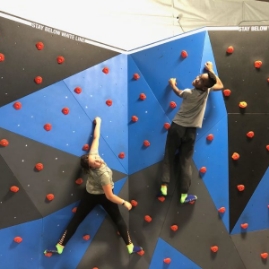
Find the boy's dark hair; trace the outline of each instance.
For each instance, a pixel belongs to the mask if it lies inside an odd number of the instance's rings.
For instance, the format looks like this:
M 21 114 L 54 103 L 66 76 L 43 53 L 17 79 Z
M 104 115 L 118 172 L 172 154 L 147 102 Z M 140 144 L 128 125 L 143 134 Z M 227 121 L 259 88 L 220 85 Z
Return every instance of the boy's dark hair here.
M 80 165 L 84 172 L 87 172 L 90 168 L 88 161 L 89 155 L 87 154 L 85 154 L 81 156 L 80 161 Z
M 206 86 L 206 87 L 210 88 L 216 84 L 217 83 L 217 79 L 215 75 L 215 74 L 210 71 L 206 72 L 208 73 L 208 82 Z

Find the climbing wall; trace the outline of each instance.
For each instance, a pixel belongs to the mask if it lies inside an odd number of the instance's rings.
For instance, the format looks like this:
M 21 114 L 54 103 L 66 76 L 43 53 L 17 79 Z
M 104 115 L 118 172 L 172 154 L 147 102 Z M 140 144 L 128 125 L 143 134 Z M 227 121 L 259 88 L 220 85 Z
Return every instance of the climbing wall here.
M 238 31 L 200 31 L 132 53 L 120 53 L 102 46 L 87 44 L 78 38 L 67 38 L 67 34 L 57 30 L 48 31 L 0 18 L 0 114 L 0 163 L 2 174 L 0 185 L 0 234 L 2 239 L 0 247 L 0 260 L 1 268 L 103 269 L 125 268 L 140 269 L 177 268 L 236 269 L 266 268 L 269 245 L 268 240 L 268 164 L 269 158 L 268 123 L 269 83 L 268 52 L 263 44 L 269 44 L 267 32 L 242 29 Z M 193 176 L 190 191 L 199 197 L 195 204 L 180 205 L 176 177 L 171 178 L 167 198 L 158 196 L 163 155 L 167 132 L 182 100 L 175 95 L 167 83 L 170 77 L 177 78 L 179 88 L 192 88 L 191 81 L 203 71 L 205 61 L 212 61 L 225 86 L 225 90 L 210 93 L 202 129 L 197 129 L 197 138 L 192 166 Z M 102 117 L 100 154 L 112 169 L 116 195 L 132 202 L 133 208 L 129 213 L 123 206 L 119 208 L 129 228 L 133 242 L 144 247 L 141 253 L 129 256 L 123 241 L 105 211 L 97 206 L 85 219 L 67 245 L 62 255 L 44 256 L 43 251 L 56 243 L 75 211 L 85 187 L 85 179 L 79 168 L 79 157 L 90 149 L 93 127 L 93 121 L 96 116 Z

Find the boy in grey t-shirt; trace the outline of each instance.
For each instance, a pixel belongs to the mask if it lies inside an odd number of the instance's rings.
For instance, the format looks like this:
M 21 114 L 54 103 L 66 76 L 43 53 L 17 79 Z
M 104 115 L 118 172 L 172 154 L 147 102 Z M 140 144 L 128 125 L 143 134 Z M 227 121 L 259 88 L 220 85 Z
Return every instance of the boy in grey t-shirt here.
M 175 78 L 170 78 L 169 83 L 175 93 L 183 100 L 179 110 L 173 120 L 168 132 L 163 163 L 161 194 L 165 196 L 167 195 L 167 186 L 170 181 L 170 179 L 176 152 L 178 151 L 179 155 L 179 163 L 178 167 L 180 170 L 179 180 L 181 196 L 179 201 L 182 203 L 188 203 L 197 199 L 197 195 L 188 194 L 189 189 L 191 182 L 192 171 L 191 167 L 191 163 L 196 136 L 196 128 L 201 128 L 205 111 L 208 96 L 211 90 L 219 90 L 223 89 L 223 82 L 214 74 L 212 62 L 206 62 L 205 67 L 207 72 L 200 75 L 195 78 L 191 84 L 195 87 L 192 89 L 181 90 L 177 88 Z

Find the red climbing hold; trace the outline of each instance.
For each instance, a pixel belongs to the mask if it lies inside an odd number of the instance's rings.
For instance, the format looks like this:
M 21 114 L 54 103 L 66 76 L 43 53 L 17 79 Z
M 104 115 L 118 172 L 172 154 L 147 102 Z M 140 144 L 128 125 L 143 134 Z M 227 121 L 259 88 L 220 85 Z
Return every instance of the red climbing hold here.
M 66 59 L 62 56 L 58 56 L 57 58 L 57 62 L 58 64 L 62 64 L 65 60 Z
M 244 223 L 240 225 L 242 229 L 247 229 L 248 227 L 248 223 Z
M 83 150 L 84 151 L 88 151 L 90 147 L 88 146 L 90 145 L 87 144 L 83 145 L 82 151 Z
M 169 264 L 171 263 L 171 259 L 169 258 L 165 258 L 163 261 L 164 263 Z
M 120 152 L 118 156 L 120 159 L 124 159 L 125 157 L 125 156 L 124 152 Z
M 21 109 L 22 105 L 21 103 L 17 101 L 17 103 L 16 101 L 13 105 L 13 107 L 17 110 Z
M 237 185 L 238 192 L 239 191 L 241 191 L 239 192 L 244 191 L 245 187 L 243 184 L 241 184 Z
M 112 99 L 111 101 L 110 99 L 106 101 L 106 105 L 108 106 L 112 106 Z
M 20 237 L 18 236 L 14 238 L 13 241 L 19 244 L 20 243 L 24 240 Z
M 138 80 L 140 77 L 141 76 L 137 73 L 136 72 L 133 76 L 134 81 L 135 80 Z
M 44 169 L 42 168 L 44 168 L 42 163 L 37 163 L 35 166 L 36 170 L 40 171 Z
M 269 145 L 266 145 L 266 148 L 268 152 L 269 150 Z
M 253 138 L 254 136 L 254 132 L 252 131 L 250 131 L 245 135 L 249 138 Z
M 146 99 L 146 95 L 143 93 L 142 92 L 139 96 L 140 101 L 141 100 L 145 100 Z
M 268 257 L 268 253 L 264 252 L 266 253 L 261 253 L 261 255 L 260 255 L 262 259 L 267 259 Z
M 142 250 L 136 253 L 139 255 L 142 256 L 146 253 L 144 252 L 146 251 Z
M 165 197 L 163 196 L 159 196 L 158 199 L 160 202 L 164 202 L 165 201 Z
M 164 128 L 168 130 L 170 127 L 170 123 L 164 123 Z
M 1 139 L 0 141 L 0 145 L 3 147 L 5 147 L 9 145 L 9 143 L 7 139 Z
M 169 228 L 173 231 L 176 232 L 178 230 L 178 226 L 177 225 L 173 225 Z
M 36 84 L 41 84 L 43 80 L 41 76 L 36 76 L 34 80 Z
M 223 95 L 226 97 L 230 96 L 231 94 L 231 90 L 229 89 L 224 89 L 223 91 Z
M 76 213 L 77 209 L 77 207 L 75 207 L 72 209 L 72 213 Z
M 212 141 L 214 139 L 214 135 L 212 134 L 208 134 L 210 135 L 207 135 L 206 139 L 209 141 Z
M 137 122 L 138 121 L 138 117 L 134 115 L 134 117 L 133 115 L 131 119 L 133 122 Z
M 232 154 L 232 159 L 234 160 L 238 160 L 240 157 L 239 153 L 235 152 Z
M 188 55 L 187 51 L 183 50 L 181 52 L 181 57 L 183 58 L 187 58 L 188 56 Z
M 80 94 L 82 91 L 81 87 L 76 87 L 74 90 L 75 93 Z
M 225 207 L 222 207 L 218 209 L 218 212 L 222 214 L 225 213 L 226 209 Z
M 143 144 L 145 147 L 149 147 L 150 146 L 150 142 L 148 140 L 144 140 Z
M 226 51 L 228 54 L 232 54 L 234 51 L 234 50 L 233 46 L 229 46 L 226 50 Z
M 108 67 L 104 67 L 102 70 L 103 73 L 108 74 L 109 72 L 109 68 Z
M 239 102 L 239 105 L 237 105 L 241 108 L 246 108 L 247 106 L 247 102 L 243 101 Z
M 199 172 L 204 174 L 204 172 L 205 174 L 207 170 L 206 167 L 201 167 L 199 171 Z
M 52 194 L 47 194 L 46 198 L 47 198 L 48 201 L 52 201 L 54 199 L 54 195 Z
M 44 125 L 44 129 L 47 131 L 50 131 L 52 129 L 52 125 L 49 123 L 48 123 Z
M 172 101 L 171 101 L 169 105 L 172 109 L 176 108 L 177 106 L 176 102 Z
M 69 108 L 65 107 L 62 109 L 62 113 L 65 115 L 69 114 Z
M 51 257 L 52 255 L 52 253 L 50 252 L 48 252 L 43 254 L 47 257 Z
M 0 54 L 0 62 L 3 62 L 5 59 L 5 55 L 1 53 Z
M 153 220 L 152 219 L 149 215 L 146 215 L 144 218 L 145 221 L 149 223 Z
M 262 61 L 255 61 L 254 64 L 255 68 L 259 69 L 259 67 L 260 69 L 262 65 Z
M 11 186 L 10 189 L 10 191 L 15 193 L 19 191 L 19 187 L 15 186 Z
M 76 179 L 75 183 L 78 185 L 81 185 L 83 183 L 83 179 L 81 178 L 77 178 L 79 179 Z
M 211 249 L 212 252 L 216 253 L 218 250 L 218 246 L 212 246 Z
M 83 238 L 86 242 L 87 241 L 90 239 L 90 235 L 86 234 L 88 235 L 84 235 Z
M 131 200 L 131 204 L 134 208 L 135 207 L 138 205 L 138 202 L 135 200 Z
M 42 50 L 44 47 L 44 46 L 43 42 L 38 42 L 36 43 L 36 47 L 38 50 Z

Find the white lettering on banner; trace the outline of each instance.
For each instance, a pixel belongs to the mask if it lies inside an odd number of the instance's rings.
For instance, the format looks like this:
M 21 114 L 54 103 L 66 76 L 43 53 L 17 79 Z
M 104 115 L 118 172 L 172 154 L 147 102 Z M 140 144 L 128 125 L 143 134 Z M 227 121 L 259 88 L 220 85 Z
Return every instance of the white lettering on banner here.
M 268 31 L 269 27 L 268 29 L 268 26 L 254 26 L 248 27 L 250 26 L 246 26 L 242 27 L 239 27 L 239 31 L 241 32 L 252 31 Z

